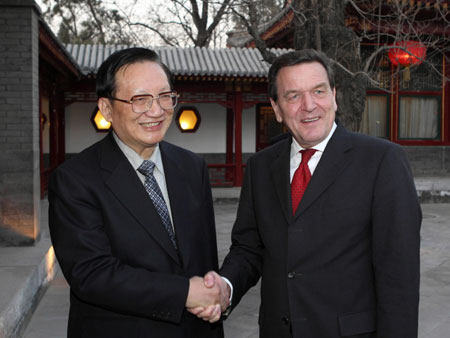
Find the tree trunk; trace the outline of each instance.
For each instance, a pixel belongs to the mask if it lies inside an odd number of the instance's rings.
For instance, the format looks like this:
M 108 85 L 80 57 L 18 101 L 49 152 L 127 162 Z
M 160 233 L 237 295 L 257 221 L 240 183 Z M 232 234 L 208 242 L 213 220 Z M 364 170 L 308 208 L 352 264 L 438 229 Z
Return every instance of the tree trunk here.
M 295 12 L 294 21 L 294 49 L 312 48 L 323 52 L 332 60 L 336 62 L 334 67 L 336 84 L 338 109 L 337 116 L 340 123 L 351 130 L 358 131 L 365 106 L 366 82 L 363 76 L 353 75 L 349 73 L 357 74 L 361 69 L 362 65 L 359 52 L 359 40 L 355 33 L 345 26 L 345 8 L 347 1 L 343 0 L 295 0 L 291 3 Z M 340 65 L 344 66 L 348 70 L 344 70 Z

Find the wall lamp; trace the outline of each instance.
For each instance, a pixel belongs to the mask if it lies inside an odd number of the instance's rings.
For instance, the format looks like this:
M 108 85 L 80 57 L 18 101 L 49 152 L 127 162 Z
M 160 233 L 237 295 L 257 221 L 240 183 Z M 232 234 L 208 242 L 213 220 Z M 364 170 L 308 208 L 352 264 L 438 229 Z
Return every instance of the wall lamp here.
M 181 107 L 178 112 L 176 119 L 176 123 L 181 132 L 186 133 L 192 133 L 196 132 L 200 124 L 201 120 L 200 115 L 195 107 Z
M 96 106 L 91 116 L 91 121 L 93 125 L 97 132 L 104 132 L 109 131 L 111 127 L 111 123 L 107 121 L 106 120 L 103 116 L 101 112 L 98 108 L 97 106 Z

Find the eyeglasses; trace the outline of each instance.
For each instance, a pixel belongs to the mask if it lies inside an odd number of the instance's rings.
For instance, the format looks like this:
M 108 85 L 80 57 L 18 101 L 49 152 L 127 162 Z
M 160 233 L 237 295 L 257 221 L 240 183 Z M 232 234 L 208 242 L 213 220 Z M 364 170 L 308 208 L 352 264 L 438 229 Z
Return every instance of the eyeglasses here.
M 175 91 L 169 91 L 160 93 L 155 98 L 152 94 L 139 95 L 135 95 L 129 100 L 125 100 L 112 97 L 110 99 L 130 104 L 134 113 L 141 114 L 147 112 L 151 107 L 155 99 L 159 104 L 162 109 L 167 110 L 173 109 L 177 104 L 180 95 Z

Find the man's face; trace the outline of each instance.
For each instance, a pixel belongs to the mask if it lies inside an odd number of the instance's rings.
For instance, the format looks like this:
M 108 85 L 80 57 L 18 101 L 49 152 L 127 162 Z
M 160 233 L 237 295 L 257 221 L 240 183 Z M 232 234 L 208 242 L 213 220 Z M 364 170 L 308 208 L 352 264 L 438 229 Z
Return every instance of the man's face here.
M 337 108 L 335 97 L 335 90 L 331 89 L 325 68 L 319 62 L 310 62 L 281 68 L 276 79 L 278 95 L 277 103 L 271 99 L 271 103 L 275 113 L 278 122 L 283 122 L 291 132 L 293 136 L 300 145 L 305 148 L 309 148 L 318 144 L 326 138 L 331 130 L 334 121 Z
M 139 114 L 134 112 L 131 105 L 127 103 L 118 101 L 111 101 L 106 98 L 99 98 L 99 107 L 106 120 L 111 122 L 114 130 L 118 137 L 127 145 L 138 153 L 142 157 L 146 159 L 150 157 L 155 147 L 164 137 L 171 123 L 174 109 L 166 110 L 162 109 L 158 102 L 154 100 L 150 108 L 147 112 Z M 162 92 L 166 92 L 171 90 L 166 74 L 159 64 L 149 61 L 145 61 L 123 66 L 116 74 L 116 90 L 115 97 L 119 99 L 129 100 L 135 95 L 139 95 L 150 94 L 156 97 Z

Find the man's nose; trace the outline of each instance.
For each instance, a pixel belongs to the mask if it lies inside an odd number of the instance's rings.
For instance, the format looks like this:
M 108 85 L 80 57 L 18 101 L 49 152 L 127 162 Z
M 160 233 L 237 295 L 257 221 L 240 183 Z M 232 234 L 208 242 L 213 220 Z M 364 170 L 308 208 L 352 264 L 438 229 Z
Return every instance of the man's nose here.
M 316 107 L 315 101 L 310 92 L 305 92 L 303 96 L 303 98 L 301 106 L 302 110 L 310 112 Z
M 161 107 L 158 100 L 153 100 L 152 104 L 151 105 L 145 113 L 147 116 L 151 117 L 160 116 L 164 111 Z

